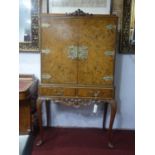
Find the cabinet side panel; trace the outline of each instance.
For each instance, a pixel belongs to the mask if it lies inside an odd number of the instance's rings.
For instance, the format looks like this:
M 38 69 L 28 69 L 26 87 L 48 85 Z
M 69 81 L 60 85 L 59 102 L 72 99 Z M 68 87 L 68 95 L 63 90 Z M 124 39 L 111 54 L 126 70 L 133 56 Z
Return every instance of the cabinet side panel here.
M 19 132 L 22 133 L 29 133 L 31 129 L 30 122 L 30 104 L 29 106 L 30 102 L 29 104 L 30 101 L 26 100 L 27 101 L 21 101 L 19 105 Z

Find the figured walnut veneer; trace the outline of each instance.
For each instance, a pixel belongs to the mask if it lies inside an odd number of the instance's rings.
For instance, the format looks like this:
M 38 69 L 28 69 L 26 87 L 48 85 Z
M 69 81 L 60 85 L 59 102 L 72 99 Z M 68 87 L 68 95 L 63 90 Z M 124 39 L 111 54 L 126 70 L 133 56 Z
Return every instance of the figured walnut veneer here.
M 99 98 L 103 100 L 104 99 L 113 99 L 114 97 L 114 89 L 111 87 L 107 88 L 91 87 L 81 87 L 73 86 L 75 87 L 65 86 L 51 86 L 43 84 L 39 86 L 39 96 L 53 96 L 53 98 L 56 97 L 68 97 L 72 98 L 76 97 L 81 98 Z
M 83 16 L 74 16 L 42 14 L 41 19 L 41 83 L 39 87 L 38 109 L 39 117 L 39 122 L 41 130 L 41 140 L 36 144 L 40 145 L 43 141 L 42 122 L 41 116 L 42 112 L 41 107 L 42 101 L 46 101 L 46 105 L 50 105 L 48 101 L 52 100 L 57 103 L 61 103 L 69 106 L 73 106 L 77 107 L 85 105 L 88 105 L 97 101 L 97 103 L 109 103 L 111 107 L 111 115 L 109 127 L 109 147 L 112 147 L 111 142 L 111 132 L 114 119 L 116 112 L 115 90 L 114 85 L 114 74 L 115 56 L 116 40 L 117 20 L 116 16 L 99 15 Z M 49 109 L 47 106 L 47 112 Z M 105 117 L 104 119 L 104 125 L 105 123 Z M 106 111 L 105 114 L 106 117 Z
M 115 44 L 116 42 L 116 32 L 117 18 L 113 16 L 109 17 L 104 16 L 90 17 L 80 18 L 82 17 L 73 18 L 69 17 L 65 17 L 59 16 L 61 17 L 45 16 L 45 14 L 42 18 L 42 23 L 45 23 L 49 25 L 48 27 L 42 27 L 41 31 L 42 37 L 41 45 L 43 50 L 48 48 L 48 53 L 42 53 L 41 61 L 42 75 L 49 75 L 51 78 L 45 78 L 42 76 L 42 83 L 63 84 L 91 84 L 112 85 L 114 80 L 104 80 L 104 76 L 113 76 L 114 70 Z M 68 51 L 71 46 L 77 47 L 77 51 L 80 50 L 80 47 L 87 47 L 88 55 L 86 59 L 71 59 L 68 55 Z M 108 51 L 114 51 L 113 55 L 108 55 L 104 54 Z M 110 25 L 111 27 L 107 27 Z

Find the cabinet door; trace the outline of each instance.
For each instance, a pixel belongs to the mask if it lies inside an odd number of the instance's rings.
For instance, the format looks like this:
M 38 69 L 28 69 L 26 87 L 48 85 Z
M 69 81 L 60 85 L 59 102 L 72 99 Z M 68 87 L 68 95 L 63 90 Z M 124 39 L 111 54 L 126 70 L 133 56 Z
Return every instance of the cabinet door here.
M 115 48 L 116 38 L 116 28 L 117 18 L 107 17 L 93 17 L 91 18 L 82 19 L 80 20 L 79 33 L 80 34 L 79 41 L 79 46 L 78 59 L 79 57 L 78 66 L 78 83 L 81 84 L 105 85 L 109 85 L 113 84 L 114 63 Z
M 75 19 L 60 17 L 51 17 L 47 15 L 48 16 L 43 16 L 41 21 L 42 25 L 41 32 L 41 46 L 42 51 L 41 60 L 41 75 L 42 73 L 41 79 L 42 83 L 64 84 L 73 84 L 77 83 L 77 32 L 77 26 L 78 28 L 77 20 Z

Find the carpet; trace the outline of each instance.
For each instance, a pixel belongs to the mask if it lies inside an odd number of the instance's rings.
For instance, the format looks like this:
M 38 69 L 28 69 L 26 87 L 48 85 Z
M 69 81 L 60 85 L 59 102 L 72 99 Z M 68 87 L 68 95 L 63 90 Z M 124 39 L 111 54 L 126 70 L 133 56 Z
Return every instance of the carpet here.
M 135 153 L 135 136 L 134 131 L 130 131 L 116 130 L 113 131 L 113 141 L 115 145 L 115 148 L 111 150 L 107 146 L 107 131 L 102 131 L 102 129 L 93 129 L 87 128 L 89 129 L 83 128 L 44 128 L 44 133 L 45 143 L 38 147 L 34 145 L 37 143 L 39 137 L 37 136 L 34 142 L 32 150 L 32 155 L 134 155 Z

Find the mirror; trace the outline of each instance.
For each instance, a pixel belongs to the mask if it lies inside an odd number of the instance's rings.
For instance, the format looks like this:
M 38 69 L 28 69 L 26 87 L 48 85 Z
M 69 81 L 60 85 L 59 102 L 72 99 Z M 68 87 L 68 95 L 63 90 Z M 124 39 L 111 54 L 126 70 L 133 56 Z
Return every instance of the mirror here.
M 135 52 L 135 0 L 124 0 L 123 5 L 123 16 L 122 25 L 120 41 L 120 53 L 127 54 L 134 54 Z
M 19 41 L 22 42 L 31 41 L 31 0 L 23 1 L 25 0 L 20 0 L 19 3 Z
M 19 51 L 22 52 L 39 52 L 39 11 L 39 0 L 19 0 Z

